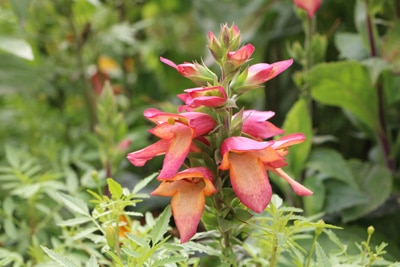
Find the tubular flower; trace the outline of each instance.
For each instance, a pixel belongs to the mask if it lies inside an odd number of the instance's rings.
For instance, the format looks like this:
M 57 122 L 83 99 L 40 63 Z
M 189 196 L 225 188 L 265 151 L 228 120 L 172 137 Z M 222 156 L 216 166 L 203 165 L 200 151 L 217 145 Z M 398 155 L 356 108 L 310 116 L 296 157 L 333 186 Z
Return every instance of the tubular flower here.
M 203 212 L 205 204 L 205 197 L 210 196 L 216 192 L 213 182 L 212 172 L 208 169 L 204 167 L 195 167 L 184 170 L 169 179 L 163 180 L 159 187 L 154 190 L 150 195 L 167 196 L 172 196 L 171 205 L 173 217 L 180 234 L 181 243 L 187 242 L 195 234 Z
M 266 207 L 270 201 L 272 194 L 272 190 L 268 178 L 266 170 L 266 165 L 267 163 L 281 160 L 282 158 L 272 147 L 273 142 L 260 142 L 244 137 L 230 137 L 225 139 L 221 146 L 221 153 L 223 157 L 221 164 L 219 168 L 223 170 L 229 170 L 232 187 L 235 193 L 241 202 L 250 209 L 260 214 Z
M 160 111 L 156 109 L 149 109 L 144 112 L 145 117 L 151 121 L 155 122 L 157 126 L 149 131 L 150 133 L 162 139 L 147 147 L 137 151 L 129 153 L 127 157 L 132 164 L 136 166 L 142 166 L 149 160 L 156 156 L 165 154 L 165 156 L 162 169 L 158 177 L 162 179 L 167 179 L 175 175 L 183 163 L 188 153 L 195 146 L 191 143 L 194 139 L 209 132 L 214 128 L 215 122 L 212 117 L 206 114 L 197 112 L 190 112 L 178 114 L 166 113 Z
M 254 138 L 260 140 L 269 138 L 278 135 L 283 134 L 285 131 L 279 128 L 267 120 L 273 117 L 276 113 L 270 111 L 247 110 L 243 112 L 243 119 L 242 132 L 249 135 Z
M 220 167 L 223 170 L 229 170 L 232 187 L 235 193 L 241 202 L 250 209 L 256 212 L 261 213 L 269 203 L 272 195 L 272 191 L 267 174 L 267 170 L 273 171 L 286 180 L 297 194 L 303 196 L 311 195 L 312 192 L 294 180 L 281 169 L 286 163 L 283 157 L 287 153 L 287 149 L 290 145 L 304 141 L 304 135 L 298 134 L 290 135 L 275 143 L 275 141 L 260 142 L 244 137 L 232 137 L 225 139 L 221 146 L 221 153 L 223 157 Z
M 186 62 L 178 65 L 173 62 L 172 61 L 162 57 L 160 57 L 160 61 L 174 68 L 183 76 L 191 80 L 195 83 L 198 84 L 202 84 L 213 83 L 216 78 L 215 74 L 205 66 L 200 64 L 196 62 L 194 63 L 190 63 Z
M 300 8 L 306 11 L 308 15 L 309 18 L 312 19 L 319 8 L 321 4 L 321 0 L 294 0 L 295 5 Z
M 186 105 L 180 107 L 179 112 L 185 110 L 189 111 L 200 106 L 215 107 L 223 105 L 227 100 L 227 95 L 224 88 L 221 86 L 214 86 L 212 87 L 200 87 L 196 88 L 186 89 L 184 94 L 179 94 L 177 95 Z
M 262 63 L 255 64 L 249 67 L 248 71 L 248 75 L 246 79 L 245 84 L 250 85 L 259 85 L 268 81 L 275 77 L 292 65 L 293 61 L 292 59 L 288 59 L 290 60 L 286 60 L 273 63 L 272 64 Z
M 239 67 L 243 64 L 248 60 L 249 60 L 255 49 L 253 45 L 249 44 L 246 45 L 235 51 L 229 52 L 227 54 L 227 59 L 228 59 L 230 63 L 232 63 L 235 68 Z

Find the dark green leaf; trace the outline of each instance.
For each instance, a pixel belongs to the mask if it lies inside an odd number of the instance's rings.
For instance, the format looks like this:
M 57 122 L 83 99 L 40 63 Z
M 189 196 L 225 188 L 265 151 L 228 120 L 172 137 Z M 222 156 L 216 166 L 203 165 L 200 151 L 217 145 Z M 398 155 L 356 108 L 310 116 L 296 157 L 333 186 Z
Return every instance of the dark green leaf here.
M 314 176 L 309 176 L 304 180 L 303 185 L 309 189 L 314 193 L 310 196 L 309 196 L 302 198 L 303 200 L 304 208 L 307 215 L 312 215 L 321 212 L 324 206 L 326 193 L 325 191 L 325 187 L 322 180 L 318 177 Z
M 307 167 L 318 172 L 324 178 L 334 178 L 348 184 L 354 188 L 359 188 L 356 182 L 352 172 L 342 155 L 335 150 L 327 148 L 320 148 L 312 151 L 308 162 L 307 163 Z
M 379 165 L 375 165 L 368 163 L 364 163 L 358 160 L 352 160 L 348 163 L 352 170 L 358 184 L 363 193 L 367 196 L 368 201 L 366 202 L 351 208 L 343 210 L 343 220 L 346 222 L 354 220 L 361 217 L 361 216 L 365 215 L 379 207 L 388 197 L 390 195 L 392 187 L 392 176 L 390 171 L 386 167 Z

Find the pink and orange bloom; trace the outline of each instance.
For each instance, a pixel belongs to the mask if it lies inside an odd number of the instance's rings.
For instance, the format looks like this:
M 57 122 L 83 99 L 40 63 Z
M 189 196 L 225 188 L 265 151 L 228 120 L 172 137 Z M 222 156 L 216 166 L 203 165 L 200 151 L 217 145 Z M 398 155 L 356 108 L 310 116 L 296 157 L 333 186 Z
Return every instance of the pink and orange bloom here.
M 212 117 L 206 114 L 197 112 L 190 112 L 179 114 L 165 113 L 155 109 L 149 109 L 144 112 L 146 118 L 156 123 L 158 125 L 148 132 L 162 139 L 145 148 L 135 152 L 129 153 L 127 157 L 132 164 L 136 166 L 142 166 L 149 160 L 156 156 L 165 154 L 164 163 L 158 178 L 167 179 L 173 177 L 182 165 L 187 155 L 191 149 L 196 149 L 192 141 L 196 138 L 209 132 L 214 128 L 215 122 Z
M 216 190 L 213 184 L 213 176 L 211 171 L 204 167 L 193 167 L 180 172 L 169 179 L 163 179 L 159 187 L 152 192 L 151 195 L 164 196 L 168 196 L 172 197 L 171 203 L 172 213 L 176 224 L 180 234 L 180 238 L 182 243 L 189 241 L 191 237 L 195 234 L 204 209 L 206 196 L 210 196 L 216 192 Z
M 127 158 L 134 166 L 143 166 L 146 162 L 159 155 L 165 155 L 161 169 L 157 179 L 161 184 L 150 194 L 171 197 L 171 206 L 172 212 L 182 243 L 190 240 L 196 232 L 206 204 L 206 198 L 215 195 L 214 201 L 207 202 L 215 206 L 209 207 L 220 212 L 221 206 L 227 211 L 233 209 L 228 206 L 231 200 L 225 202 L 221 193 L 225 186 L 230 187 L 244 206 L 257 213 L 263 212 L 272 198 L 272 189 L 268 176 L 268 171 L 274 172 L 287 181 L 297 195 L 305 196 L 313 193 L 290 177 L 282 168 L 286 166 L 285 156 L 290 146 L 304 141 L 305 136 L 300 133 L 286 135 L 276 140 L 270 139 L 285 132 L 267 120 L 276 114 L 271 111 L 243 110 L 233 115 L 233 109 L 237 108 L 236 100 L 241 94 L 259 87 L 288 68 L 293 63 L 291 59 L 270 64 L 262 63 L 246 66 L 254 51 L 254 45 L 248 44 L 240 47 L 240 32 L 236 25 L 229 27 L 225 24 L 217 38 L 212 32 L 208 32 L 209 48 L 216 62 L 221 68 L 221 79 L 204 64 L 190 63 L 177 64 L 160 56 L 161 61 L 177 70 L 180 74 L 196 83 L 198 87 L 187 89 L 177 97 L 185 103 L 178 108 L 178 113 L 168 113 L 152 108 L 145 110 L 144 116 L 157 125 L 148 132 L 161 139 L 142 149 L 128 154 Z

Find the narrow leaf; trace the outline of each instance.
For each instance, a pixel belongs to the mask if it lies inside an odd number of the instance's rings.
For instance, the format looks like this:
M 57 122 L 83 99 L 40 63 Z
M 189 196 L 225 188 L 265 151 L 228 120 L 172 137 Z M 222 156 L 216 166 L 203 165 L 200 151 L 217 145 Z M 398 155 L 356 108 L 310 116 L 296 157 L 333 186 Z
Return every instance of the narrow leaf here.
M 187 257 L 181 256 L 172 256 L 170 257 L 164 258 L 156 261 L 152 266 L 156 267 L 159 266 L 166 266 L 166 264 L 168 264 L 182 262 L 186 261 Z
M 51 249 L 46 248 L 48 247 L 41 246 L 41 247 L 44 251 L 50 258 L 56 262 L 61 266 L 66 267 L 81 267 L 78 265 L 73 261 L 69 258 Z
M 78 213 L 82 215 L 90 216 L 88 207 L 85 202 L 80 199 L 75 198 L 70 196 L 63 193 L 58 193 L 58 195 L 61 199 L 64 204 L 72 211 Z
M 96 227 L 90 227 L 92 228 L 88 228 L 80 232 L 72 238 L 74 239 L 72 240 L 77 240 L 88 236 L 88 235 L 93 233 L 94 232 L 98 230 L 98 228 Z
M 137 193 L 138 192 L 150 183 L 158 174 L 159 173 L 154 173 L 149 176 L 139 181 L 135 186 L 132 191 L 133 193 Z
M 87 222 L 90 221 L 90 217 L 76 217 L 78 218 L 68 219 L 70 220 L 65 220 L 57 224 L 57 225 L 62 226 L 73 226 L 82 224 Z

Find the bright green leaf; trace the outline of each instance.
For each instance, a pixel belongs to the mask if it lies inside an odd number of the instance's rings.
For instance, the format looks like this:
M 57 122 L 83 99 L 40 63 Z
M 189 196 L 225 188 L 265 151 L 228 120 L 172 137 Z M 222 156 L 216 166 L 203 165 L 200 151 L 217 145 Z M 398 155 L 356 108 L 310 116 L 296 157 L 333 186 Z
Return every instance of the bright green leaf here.
M 180 256 L 170 256 L 172 257 L 167 257 L 156 261 L 152 266 L 156 267 L 157 266 L 166 266 L 166 264 L 168 264 L 180 262 L 184 262 L 187 258 L 188 257 Z
M 299 177 L 304 168 L 304 165 L 309 155 L 312 143 L 311 142 L 313 135 L 312 128 L 312 124 L 307 105 L 306 99 L 300 97 L 297 101 L 288 112 L 282 128 L 284 129 L 286 134 L 298 132 L 302 133 L 306 136 L 306 140 L 302 143 L 295 146 L 291 147 L 287 156 L 288 167 L 291 171 L 295 177 Z
M 133 193 L 137 193 L 151 182 L 158 174 L 159 173 L 154 173 L 149 176 L 139 181 L 135 186 L 132 191 Z
M 323 63 L 315 66 L 308 74 L 306 78 L 311 87 L 311 92 L 314 99 L 323 104 L 340 107 L 350 112 L 360 121 L 374 130 L 379 128 L 377 101 L 376 91 L 371 84 L 371 80 L 367 69 L 359 63 L 350 61 L 341 61 L 343 62 Z
M 121 199 L 120 198 L 123 193 L 123 189 L 121 185 L 111 178 L 107 178 L 107 182 L 108 188 L 111 194 L 113 200 Z

